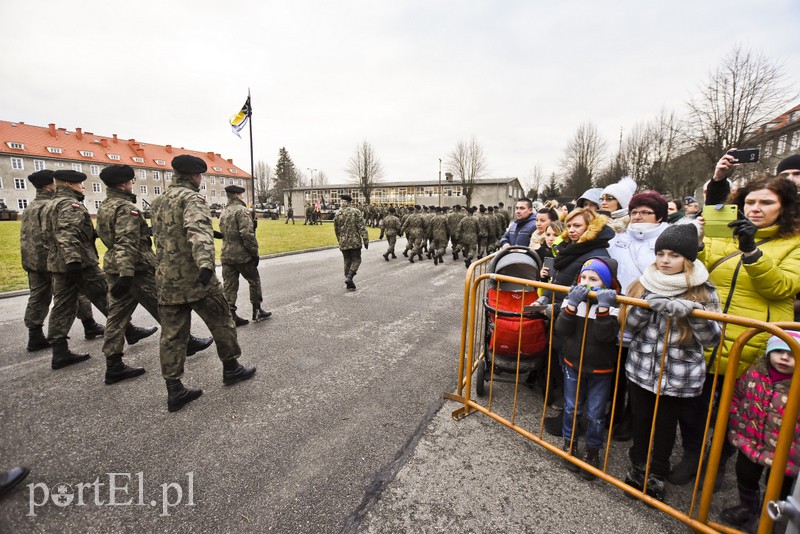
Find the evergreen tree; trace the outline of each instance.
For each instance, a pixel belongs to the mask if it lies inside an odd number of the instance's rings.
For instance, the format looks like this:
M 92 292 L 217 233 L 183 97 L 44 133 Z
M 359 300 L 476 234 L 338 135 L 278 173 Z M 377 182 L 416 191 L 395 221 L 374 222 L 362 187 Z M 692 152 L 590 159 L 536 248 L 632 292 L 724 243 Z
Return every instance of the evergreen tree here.
M 283 199 L 285 194 L 288 193 L 288 206 L 292 206 L 291 194 L 292 190 L 296 187 L 298 178 L 297 171 L 294 164 L 285 147 L 281 147 L 279 151 L 279 156 L 274 173 L 274 186 L 275 194 L 279 199 Z
M 552 173 L 540 196 L 544 200 L 550 200 L 555 199 L 559 197 L 561 193 L 560 189 L 560 185 L 555 173 Z

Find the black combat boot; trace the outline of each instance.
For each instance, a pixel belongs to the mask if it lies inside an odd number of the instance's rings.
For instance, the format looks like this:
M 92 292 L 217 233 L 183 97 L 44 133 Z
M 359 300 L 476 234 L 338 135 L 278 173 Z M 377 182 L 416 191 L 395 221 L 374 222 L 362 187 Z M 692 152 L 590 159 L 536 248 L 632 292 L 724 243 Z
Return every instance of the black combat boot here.
M 30 328 L 29 331 L 29 338 L 27 347 L 27 351 L 32 352 L 51 347 L 44 334 L 41 326 L 38 327 Z
M 82 354 L 74 353 L 69 350 L 67 340 L 62 340 L 52 344 L 52 353 L 51 368 L 55 370 L 71 365 L 85 361 L 89 359 L 90 355 L 87 353 Z
M 204 337 L 200 338 L 193 335 L 189 335 L 191 336 L 187 345 L 187 357 L 195 354 L 211 346 L 213 342 L 213 337 Z
M 352 290 L 356 290 L 356 286 L 353 280 L 353 275 L 348 275 L 345 279 L 345 283 L 347 288 Z
M 405 249 L 402 254 L 403 254 L 404 257 L 408 257 L 408 249 Z
M 389 260 L 389 253 L 387 252 L 382 255 L 387 263 Z
M 153 335 L 158 329 L 158 327 L 137 327 L 130 323 L 129 324 L 125 331 L 125 338 L 128 345 L 134 345 L 139 341 Z
M 256 322 L 269 318 L 272 314 L 272 312 L 266 311 L 261 308 L 259 304 L 253 307 L 252 320 Z
M 144 374 L 146 370 L 143 368 L 127 366 L 122 360 L 122 354 L 115 354 L 106 358 L 106 363 L 105 384 L 109 385 Z
M 459 258 L 459 255 L 457 251 L 454 250 L 452 254 L 454 262 L 455 260 L 456 262 Z
M 411 263 L 415 263 L 414 259 L 415 255 L 411 254 L 413 255 L 409 256 L 409 262 Z
M 443 264 L 443 254 L 439 254 L 438 259 L 439 259 L 439 263 L 442 264 Z
M 439 261 L 439 257 L 438 255 L 434 255 L 433 257 L 434 265 L 438 265 Z
M 185 405 L 201 396 L 203 392 L 198 388 L 185 388 L 180 379 L 166 379 L 166 385 L 168 392 L 168 412 L 175 412 L 179 410 Z
M 235 310 L 231 310 L 231 315 L 235 325 L 237 327 L 243 326 L 249 324 L 249 321 L 245 319 L 240 317 L 237 315 Z
M 238 360 L 234 359 L 223 362 L 223 383 L 229 385 L 252 378 L 256 371 L 256 367 L 246 367 L 239 364 Z
M 422 253 L 420 252 L 418 255 L 418 259 L 421 261 L 425 260 L 424 259 L 424 257 Z
M 472 260 L 468 257 L 464 259 L 464 263 L 467 268 L 470 266 Z
M 394 251 L 391 253 L 391 257 L 394 259 L 397 259 L 397 257 Z
M 85 339 L 89 340 L 94 339 L 98 337 L 102 337 L 105 331 L 104 326 L 96 322 L 93 318 L 91 318 L 82 320 L 83 328 L 84 326 Z

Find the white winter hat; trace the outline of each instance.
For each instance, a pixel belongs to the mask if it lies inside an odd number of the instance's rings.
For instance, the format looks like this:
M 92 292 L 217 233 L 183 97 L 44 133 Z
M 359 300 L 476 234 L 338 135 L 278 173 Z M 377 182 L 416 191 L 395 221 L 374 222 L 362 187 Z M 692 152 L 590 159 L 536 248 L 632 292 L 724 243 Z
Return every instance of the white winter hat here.
M 610 185 L 603 189 L 601 196 L 607 194 L 614 197 L 619 203 L 621 209 L 627 209 L 632 197 L 636 191 L 637 185 L 631 177 L 625 175 L 619 182 Z

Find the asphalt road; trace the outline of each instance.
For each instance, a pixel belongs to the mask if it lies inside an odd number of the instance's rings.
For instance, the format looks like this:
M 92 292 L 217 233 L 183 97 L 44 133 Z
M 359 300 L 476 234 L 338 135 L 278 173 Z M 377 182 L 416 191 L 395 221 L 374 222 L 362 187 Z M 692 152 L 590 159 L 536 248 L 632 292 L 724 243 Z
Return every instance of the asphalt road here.
M 147 368 L 145 376 L 111 386 L 103 385 L 104 366 L 100 340 L 84 341 L 79 323 L 72 328 L 71 348 L 92 353 L 90 361 L 52 372 L 49 352 L 25 353 L 26 332 L 22 320 L 26 296 L 0 300 L 0 468 L 27 464 L 32 471 L 25 483 L 0 502 L 0 532 L 338 532 L 379 487 L 393 461 L 441 403 L 441 392 L 452 389 L 455 380 L 464 274 L 464 264 L 450 261 L 435 268 L 431 260 L 412 265 L 402 257 L 387 264 L 380 255 L 386 243 L 373 242 L 356 279 L 358 291 L 345 290 L 340 251 L 328 250 L 263 260 L 260 266 L 267 310 L 274 312 L 272 319 L 238 329 L 244 363 L 258 366 L 253 381 L 223 387 L 221 365 L 213 348 L 189 359 L 184 383 L 204 389 L 204 395 L 178 413 L 167 413 L 165 388 L 159 372 L 157 335 L 126 349 L 126 361 Z M 240 315 L 250 315 L 245 281 L 239 295 Z M 156 324 L 141 308 L 133 318 L 139 326 Z M 207 328 L 196 317 L 193 332 L 206 335 Z

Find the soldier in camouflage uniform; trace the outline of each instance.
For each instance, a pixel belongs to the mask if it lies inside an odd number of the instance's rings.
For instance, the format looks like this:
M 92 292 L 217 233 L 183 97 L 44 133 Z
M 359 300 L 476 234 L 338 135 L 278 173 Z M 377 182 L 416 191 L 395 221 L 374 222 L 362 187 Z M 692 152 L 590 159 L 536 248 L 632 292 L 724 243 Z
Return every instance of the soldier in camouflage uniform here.
M 421 261 L 423 258 L 421 250 L 423 240 L 427 232 L 421 206 L 418 205 L 414 207 L 414 212 L 409 214 L 400 231 L 406 235 L 412 250 L 409 260 L 413 264 L 416 255 Z M 407 256 L 406 251 L 403 256 Z
M 446 216 L 442 213 L 443 209 L 436 206 L 434 215 L 431 220 L 432 251 L 433 255 L 434 265 L 438 265 L 439 263 L 443 263 L 443 257 L 448 243 L 449 235 Z
M 386 261 L 389 261 L 389 255 L 396 260 L 395 249 L 397 235 L 400 231 L 402 226 L 399 219 L 395 216 L 396 211 L 394 207 L 390 207 L 386 216 L 382 218 L 380 229 L 381 227 L 380 239 L 383 239 L 385 234 L 388 242 L 388 247 L 387 251 L 383 256 Z
M 495 211 L 500 214 L 503 220 L 501 235 L 502 236 L 508 228 L 511 222 L 511 214 L 507 211 L 503 202 L 499 202 L 498 207 Z
M 474 215 L 476 207 L 467 207 L 466 215 L 460 222 L 458 228 L 459 242 L 461 243 L 464 256 L 465 266 L 469 267 L 477 251 L 478 235 L 479 229 L 477 219 Z
M 453 259 L 458 261 L 459 255 L 460 244 L 459 241 L 459 237 L 457 233 L 458 225 L 465 214 L 460 205 L 456 204 L 451 212 L 447 214 L 447 219 L 448 229 L 452 250 Z
M 334 218 L 334 229 L 344 261 L 345 283 L 348 289 L 356 289 L 353 279 L 361 263 L 361 250 L 362 242 L 365 249 L 369 247 L 369 237 L 365 222 L 360 210 L 350 205 L 353 198 L 349 195 L 345 194 L 340 196 L 342 207 Z
M 129 367 L 122 361 L 124 345 L 124 332 L 137 305 L 141 304 L 156 321 L 160 322 L 155 276 L 156 259 L 152 249 L 151 231 L 144 217 L 135 205 L 136 197 L 132 191 L 135 180 L 134 170 L 128 165 L 112 165 L 101 170 L 100 177 L 107 187 L 107 197 L 100 205 L 97 215 L 97 234 L 108 249 L 104 257 L 104 270 L 109 290 L 107 298 L 108 306 L 107 328 L 103 348 L 107 366 L 104 383 L 112 384 L 144 374 L 145 369 Z M 209 347 L 213 341 L 211 337 L 199 338 L 191 335 L 187 351 L 187 357 Z
M 474 216 L 478 225 L 477 259 L 483 257 L 486 253 L 489 230 L 488 220 L 486 216 L 486 208 L 482 203 L 479 207 L 478 214 Z
M 252 306 L 252 321 L 259 321 L 270 317 L 272 313 L 261 309 L 263 299 L 258 269 L 259 259 L 258 244 L 253 222 L 242 196 L 245 191 L 243 187 L 231 185 L 224 188 L 229 201 L 223 209 L 219 219 L 220 231 L 224 237 L 221 254 L 223 284 L 225 297 L 231 310 L 232 319 L 237 327 L 250 323 L 236 314 L 236 304 L 239 285 L 239 275 L 243 276 L 249 285 L 250 299 Z
M 43 222 L 41 214 L 43 208 L 54 196 L 53 170 L 40 170 L 27 177 L 36 189 L 36 197 L 24 211 L 22 216 L 20 238 L 22 267 L 26 272 L 28 279 L 30 292 L 25 311 L 24 322 L 29 331 L 27 349 L 31 352 L 51 347 L 43 331 L 44 322 L 47 316 L 52 298 L 52 277 L 47 268 L 47 250 L 44 245 Z M 77 317 L 82 321 L 86 340 L 104 335 L 104 327 L 96 322 L 93 317 L 91 304 L 85 296 L 79 294 L 78 300 Z
M 185 388 L 182 383 L 187 344 L 189 340 L 192 310 L 197 313 L 210 330 L 216 344 L 219 357 L 223 364 L 223 383 L 232 384 L 252 378 L 256 371 L 255 367 L 244 367 L 238 361 L 241 351 L 233 321 L 219 281 L 215 275 L 215 252 L 211 213 L 203 196 L 199 194 L 202 175 L 208 169 L 205 161 L 192 155 L 179 155 L 172 160 L 173 182 L 165 192 L 152 202 L 153 231 L 156 242 L 156 279 L 162 328 L 160 347 L 161 366 L 168 393 L 168 410 L 173 413 L 203 394 L 199 388 Z
M 502 222 L 495 213 L 493 206 L 487 206 L 487 212 L 488 210 L 487 218 L 489 230 L 489 234 L 487 240 L 487 253 L 494 253 L 497 249 L 498 241 L 502 234 L 501 231 Z
M 98 262 L 98 255 L 95 245 L 96 234 L 88 211 L 83 204 L 85 174 L 70 170 L 58 170 L 53 175 L 56 186 L 55 195 L 42 210 L 45 246 L 48 251 L 47 266 L 52 275 L 54 304 L 50 316 L 48 327 L 48 338 L 53 348 L 51 368 L 58 369 L 89 359 L 89 354 L 73 354 L 68 347 L 68 334 L 76 316 L 78 297 L 82 292 L 104 315 L 108 315 L 107 300 L 107 283 Z M 131 345 L 156 332 L 157 328 L 138 328 L 129 323 L 125 333 L 126 340 Z
M 408 252 L 413 249 L 414 245 L 413 241 L 410 237 L 406 230 L 401 230 L 406 227 L 406 222 L 409 217 L 414 213 L 413 207 L 409 208 L 404 206 L 403 209 L 403 213 L 400 218 L 401 224 L 401 229 L 400 236 L 405 235 L 407 242 L 403 252 L 404 257 L 408 257 Z

